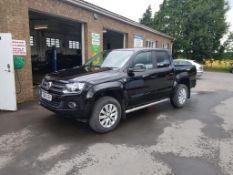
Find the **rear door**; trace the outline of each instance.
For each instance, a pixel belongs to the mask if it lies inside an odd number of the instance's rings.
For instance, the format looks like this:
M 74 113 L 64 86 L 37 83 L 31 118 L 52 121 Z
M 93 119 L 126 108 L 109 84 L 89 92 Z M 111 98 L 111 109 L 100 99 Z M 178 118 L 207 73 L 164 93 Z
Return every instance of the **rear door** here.
M 174 69 L 171 63 L 171 57 L 168 53 L 167 51 L 154 51 L 154 62 L 156 69 L 156 78 L 154 81 L 154 86 L 155 94 L 156 98 L 160 98 L 167 97 L 169 96 L 172 90 L 174 83 L 175 78 L 175 74 Z
M 13 111 L 17 110 L 16 101 L 16 97 L 15 78 L 13 62 L 13 56 L 12 41 L 11 34 L 6 34 L 0 33 L 0 110 L 6 110 Z

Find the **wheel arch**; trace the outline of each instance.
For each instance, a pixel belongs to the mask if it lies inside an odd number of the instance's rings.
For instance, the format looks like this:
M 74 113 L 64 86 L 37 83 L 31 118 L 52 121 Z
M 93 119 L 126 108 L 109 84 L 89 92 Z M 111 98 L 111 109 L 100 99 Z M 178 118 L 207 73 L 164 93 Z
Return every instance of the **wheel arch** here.
M 124 96 L 125 96 L 123 88 L 123 84 L 120 82 L 108 82 L 106 83 L 105 83 L 93 86 L 94 87 L 90 89 L 87 94 L 87 99 L 90 99 L 93 103 L 101 97 L 105 96 L 109 96 L 115 98 L 124 108 Z
M 188 90 L 188 98 L 192 97 L 191 96 L 191 85 L 189 75 L 186 71 L 186 73 L 184 73 L 177 75 L 176 80 L 175 86 L 179 84 L 183 84 L 187 86 Z

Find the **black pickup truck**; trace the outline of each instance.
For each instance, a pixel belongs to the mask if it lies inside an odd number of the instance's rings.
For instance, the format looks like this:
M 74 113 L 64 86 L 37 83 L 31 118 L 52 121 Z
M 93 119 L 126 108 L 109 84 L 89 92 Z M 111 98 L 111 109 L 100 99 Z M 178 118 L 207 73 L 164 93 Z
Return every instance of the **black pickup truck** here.
M 100 133 L 105 133 L 114 129 L 118 124 L 122 118 L 125 118 L 126 114 L 135 111 L 163 102 L 169 99 L 174 107 L 179 108 L 184 106 L 191 93 L 191 88 L 196 86 L 196 69 L 194 66 L 178 67 L 174 67 L 171 52 L 165 49 L 144 49 L 146 48 L 134 49 L 122 49 L 114 50 L 108 53 L 102 54 L 98 54 L 89 60 L 85 65 L 52 73 L 45 76 L 40 87 L 40 104 L 44 107 L 56 113 L 72 116 L 81 121 L 86 121 L 93 130 Z

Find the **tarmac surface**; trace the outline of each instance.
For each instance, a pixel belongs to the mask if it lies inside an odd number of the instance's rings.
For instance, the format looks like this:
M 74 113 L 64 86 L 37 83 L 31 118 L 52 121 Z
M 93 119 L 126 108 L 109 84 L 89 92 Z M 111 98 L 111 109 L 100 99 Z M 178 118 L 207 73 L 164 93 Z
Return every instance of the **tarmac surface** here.
M 192 97 L 184 108 L 179 110 L 175 109 L 167 102 L 127 115 L 127 119 L 121 122 L 120 126 L 112 132 L 107 134 L 97 134 L 91 131 L 86 125 L 67 118 L 61 118 L 41 107 L 35 102 L 26 103 L 19 106 L 18 112 L 0 112 L 0 175 L 42 175 L 74 175 L 72 174 L 88 175 L 92 174 L 97 175 L 150 175 L 154 174 L 159 175 L 233 175 L 233 74 L 221 73 L 205 72 L 202 78 L 198 81 L 197 86 L 192 92 Z

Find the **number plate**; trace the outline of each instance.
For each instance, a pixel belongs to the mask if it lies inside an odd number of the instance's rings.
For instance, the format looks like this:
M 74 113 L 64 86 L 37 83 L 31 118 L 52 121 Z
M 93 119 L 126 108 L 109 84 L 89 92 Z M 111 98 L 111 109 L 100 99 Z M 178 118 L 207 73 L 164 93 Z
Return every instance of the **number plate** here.
M 41 92 L 41 97 L 46 100 L 48 101 L 52 101 L 52 95 L 51 95 L 44 91 Z

